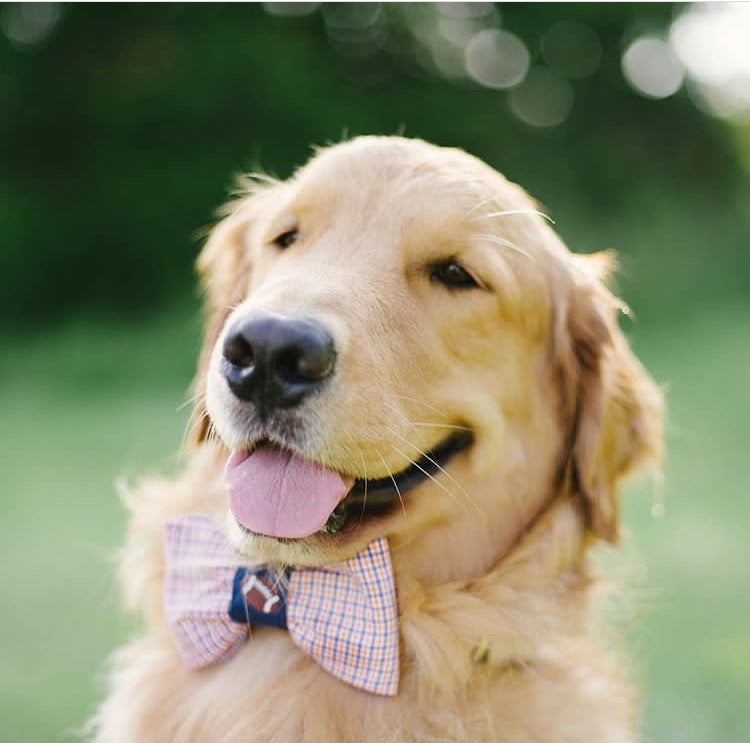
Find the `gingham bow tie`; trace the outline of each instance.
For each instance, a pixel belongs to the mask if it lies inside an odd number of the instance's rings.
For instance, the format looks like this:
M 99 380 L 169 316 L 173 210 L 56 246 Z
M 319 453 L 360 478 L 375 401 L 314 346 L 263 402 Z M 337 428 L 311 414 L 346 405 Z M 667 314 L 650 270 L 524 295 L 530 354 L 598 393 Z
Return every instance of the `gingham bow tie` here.
M 375 694 L 396 695 L 399 677 L 399 642 L 395 589 L 387 539 L 380 538 L 370 543 L 366 549 L 344 562 L 312 568 L 293 568 L 281 579 L 265 569 L 237 567 L 238 558 L 212 520 L 205 515 L 191 514 L 168 521 L 166 527 L 165 609 L 168 622 L 184 662 L 191 668 L 200 668 L 227 660 L 240 649 L 248 637 L 250 624 L 265 624 L 288 629 L 292 640 L 326 670 L 347 683 Z

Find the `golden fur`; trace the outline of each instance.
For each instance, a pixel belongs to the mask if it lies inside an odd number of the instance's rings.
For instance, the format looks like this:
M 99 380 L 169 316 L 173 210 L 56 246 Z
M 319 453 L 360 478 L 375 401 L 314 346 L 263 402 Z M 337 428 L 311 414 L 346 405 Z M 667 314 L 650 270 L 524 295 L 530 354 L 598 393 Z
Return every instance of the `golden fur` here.
M 621 478 L 643 460 L 658 459 L 661 439 L 661 397 L 617 327 L 620 304 L 605 286 L 610 257 L 571 255 L 525 193 L 482 162 L 460 151 L 402 138 L 363 137 L 321 151 L 288 182 L 254 184 L 235 200 L 198 259 L 209 307 L 206 340 L 199 367 L 194 450 L 178 478 L 146 481 L 127 497 L 132 516 L 121 572 L 128 607 L 145 613 L 145 632 L 115 656 L 110 693 L 95 719 L 97 743 L 270 743 L 482 741 L 628 742 L 636 739 L 637 718 L 632 691 L 606 650 L 592 610 L 588 548 L 597 539 L 618 539 L 617 488 Z M 167 631 L 161 603 L 163 522 L 172 515 L 199 511 L 216 517 L 237 550 L 255 559 L 310 565 L 348 557 L 376 536 L 388 536 L 392 551 L 400 615 L 402 674 L 398 697 L 380 698 L 349 687 L 323 671 L 278 630 L 259 628 L 241 652 L 227 663 L 202 671 L 185 670 Z M 405 494 L 403 507 L 341 535 L 316 535 L 290 544 L 241 532 L 229 517 L 221 470 L 228 451 L 246 443 L 237 408 L 217 370 L 223 331 L 231 319 L 256 311 L 311 315 L 326 323 L 335 337 L 338 355 L 335 380 L 303 407 L 302 454 L 355 477 L 381 477 L 403 469 L 457 427 L 470 427 L 476 439 L 441 475 Z M 475 275 L 482 288 L 452 291 L 430 280 L 427 266 L 455 256 Z M 299 229 L 299 241 L 282 252 L 270 242 L 292 226 Z

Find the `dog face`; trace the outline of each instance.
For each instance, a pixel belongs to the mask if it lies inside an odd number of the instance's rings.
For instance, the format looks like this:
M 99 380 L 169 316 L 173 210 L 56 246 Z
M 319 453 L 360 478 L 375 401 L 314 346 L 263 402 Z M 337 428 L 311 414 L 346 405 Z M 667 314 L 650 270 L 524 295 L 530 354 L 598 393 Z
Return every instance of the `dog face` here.
M 522 190 L 473 157 L 412 139 L 365 137 L 324 150 L 288 182 L 268 184 L 238 201 L 210 238 L 198 262 L 208 293 L 209 319 L 199 378 L 201 392 L 196 438 L 206 437 L 209 425 L 230 455 L 226 474 L 230 495 L 229 534 L 235 548 L 255 558 L 310 565 L 349 556 L 376 536 L 387 536 L 396 544 L 421 541 L 421 553 L 440 561 L 455 539 L 471 556 L 453 555 L 455 562 L 488 560 L 542 508 L 568 473 L 576 484 L 592 530 L 609 539 L 616 537 L 615 487 L 618 479 L 637 461 L 658 451 L 659 395 L 627 347 L 615 320 L 618 304 L 601 282 L 607 260 L 570 255 Z

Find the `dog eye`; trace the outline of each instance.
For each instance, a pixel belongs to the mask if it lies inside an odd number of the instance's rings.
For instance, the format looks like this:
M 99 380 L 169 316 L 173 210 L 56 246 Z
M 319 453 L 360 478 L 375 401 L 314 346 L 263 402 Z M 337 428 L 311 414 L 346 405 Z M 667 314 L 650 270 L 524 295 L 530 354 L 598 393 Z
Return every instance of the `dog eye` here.
M 273 244 L 282 249 L 289 247 L 292 244 L 298 240 L 298 229 L 292 229 L 282 233 L 272 240 Z
M 435 264 L 430 267 L 430 279 L 440 283 L 450 288 L 463 289 L 478 287 L 479 285 L 470 272 L 455 260 L 449 260 Z

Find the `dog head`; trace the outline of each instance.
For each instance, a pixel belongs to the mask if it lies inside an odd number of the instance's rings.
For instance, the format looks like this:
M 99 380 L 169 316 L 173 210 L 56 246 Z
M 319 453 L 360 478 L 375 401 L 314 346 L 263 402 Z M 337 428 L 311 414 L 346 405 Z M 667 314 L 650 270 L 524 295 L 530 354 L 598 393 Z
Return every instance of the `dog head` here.
M 193 438 L 200 441 L 213 434 L 228 459 L 226 477 L 230 495 L 230 536 L 235 548 L 260 559 L 312 565 L 349 556 L 377 536 L 387 536 L 396 544 L 419 543 L 423 563 L 442 564 L 449 552 L 456 576 L 469 564 L 488 563 L 535 517 L 567 478 L 572 482 L 591 532 L 611 541 L 617 537 L 616 487 L 621 477 L 640 461 L 659 454 L 661 396 L 631 352 L 616 322 L 620 305 L 603 283 L 609 263 L 605 256 L 575 256 L 567 250 L 524 191 L 467 153 L 402 138 L 363 137 L 322 150 L 288 181 L 256 184 L 235 202 L 210 237 L 198 261 L 207 294 L 208 322 L 198 381 L 200 395 Z

